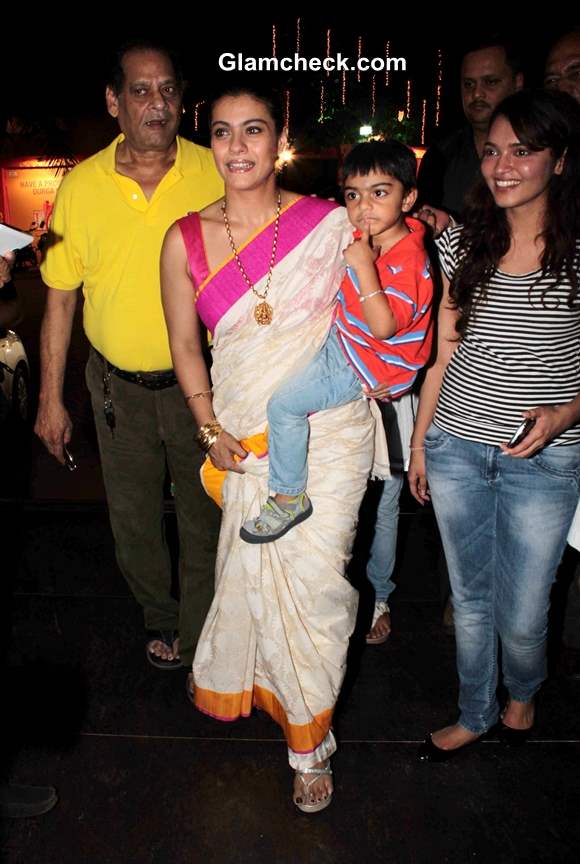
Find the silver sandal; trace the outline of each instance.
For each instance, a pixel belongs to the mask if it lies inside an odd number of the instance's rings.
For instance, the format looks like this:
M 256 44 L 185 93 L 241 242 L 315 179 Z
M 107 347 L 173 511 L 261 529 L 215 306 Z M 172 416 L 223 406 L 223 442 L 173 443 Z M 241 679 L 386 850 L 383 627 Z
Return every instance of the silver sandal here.
M 310 768 L 303 771 L 299 770 L 295 770 L 295 775 L 299 778 L 304 790 L 303 799 L 309 800 L 310 794 L 310 789 L 315 782 L 322 776 L 332 776 L 332 770 L 330 766 L 330 760 L 327 760 L 325 767 L 321 768 Z M 333 790 L 329 795 L 320 801 L 311 803 L 298 802 L 295 797 L 293 799 L 294 803 L 299 810 L 306 813 L 312 813 L 321 811 L 330 805 L 333 795 Z M 305 778 L 310 775 L 310 780 Z

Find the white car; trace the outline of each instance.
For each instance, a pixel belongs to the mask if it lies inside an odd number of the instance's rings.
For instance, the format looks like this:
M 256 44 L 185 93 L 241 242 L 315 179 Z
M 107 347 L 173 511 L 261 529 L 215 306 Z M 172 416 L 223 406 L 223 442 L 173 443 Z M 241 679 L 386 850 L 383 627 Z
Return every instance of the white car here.
M 29 392 L 29 366 L 27 356 L 23 345 L 19 337 L 14 331 L 7 329 L 0 329 L 0 388 L 4 397 L 0 406 L 0 418 L 11 411 L 17 419 L 24 421 L 28 419 L 30 407 Z

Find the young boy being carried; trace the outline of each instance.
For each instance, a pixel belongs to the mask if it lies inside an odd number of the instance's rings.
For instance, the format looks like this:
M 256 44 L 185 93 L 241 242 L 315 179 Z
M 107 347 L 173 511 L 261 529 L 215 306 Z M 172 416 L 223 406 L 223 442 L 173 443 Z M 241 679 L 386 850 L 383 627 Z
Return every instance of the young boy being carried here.
M 344 252 L 347 268 L 338 296 L 337 316 L 324 346 L 308 366 L 284 382 L 268 402 L 269 485 L 272 493 L 256 518 L 247 521 L 240 530 L 241 539 L 253 544 L 273 542 L 312 514 L 312 504 L 306 492 L 309 413 L 343 405 L 385 385 L 392 400 L 409 391 L 431 351 L 433 287 L 429 262 L 424 246 L 424 225 L 406 215 L 416 202 L 416 159 L 410 148 L 393 140 L 359 144 L 348 155 L 343 166 L 343 185 L 348 218 L 355 229 L 353 241 Z

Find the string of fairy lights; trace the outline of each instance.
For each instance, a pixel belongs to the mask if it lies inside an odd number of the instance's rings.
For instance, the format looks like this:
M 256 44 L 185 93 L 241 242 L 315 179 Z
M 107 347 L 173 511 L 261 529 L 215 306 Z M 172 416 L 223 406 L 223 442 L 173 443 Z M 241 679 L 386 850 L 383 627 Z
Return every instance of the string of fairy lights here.
M 443 53 L 440 47 L 437 51 L 436 72 L 436 83 L 434 97 L 434 123 L 436 127 L 440 126 L 442 89 L 443 83 Z M 370 116 L 374 119 L 376 115 L 377 101 L 377 75 L 373 72 L 370 77 Z M 403 116 L 408 120 L 412 120 L 413 106 L 412 80 L 407 80 L 406 87 L 406 104 Z M 327 105 L 327 89 L 323 80 L 320 86 L 319 101 L 319 122 L 324 122 Z M 428 114 L 428 99 L 424 97 L 421 101 L 421 145 L 425 144 L 426 129 Z M 384 84 L 388 88 L 391 82 L 390 76 L 391 41 L 387 40 L 385 44 L 385 65 Z M 340 78 L 340 105 L 345 106 L 347 102 L 348 71 L 342 70 Z M 302 44 L 302 19 L 298 16 L 296 23 L 295 51 L 299 56 Z M 331 28 L 327 28 L 325 34 L 325 58 L 331 58 L 332 36 Z M 276 25 L 272 25 L 272 56 L 277 57 L 277 34 Z M 358 35 L 356 46 L 357 62 L 363 55 L 363 37 Z M 290 123 L 290 91 L 287 89 L 285 111 L 287 127 Z M 362 76 L 360 68 L 356 68 L 356 83 L 361 84 Z M 328 69 L 324 75 L 327 80 L 330 76 Z
M 441 105 L 443 86 L 444 61 L 442 48 L 437 48 L 436 53 L 434 90 L 432 97 L 433 110 L 430 114 L 429 100 L 424 94 L 420 101 L 420 144 L 425 145 L 427 124 L 430 116 L 436 128 L 441 124 Z M 375 71 L 362 72 L 357 61 L 357 68 L 350 72 L 342 70 L 338 79 L 338 96 L 341 106 L 346 107 L 349 90 L 349 77 L 355 74 L 357 84 L 361 85 L 363 73 L 368 76 L 369 86 L 369 115 L 372 120 L 377 118 L 378 76 Z M 336 86 L 330 79 L 331 73 L 327 68 L 320 84 L 318 121 L 323 124 L 327 119 L 327 111 L 331 105 L 331 88 Z M 411 79 L 406 79 L 405 108 L 397 111 L 397 120 L 412 121 L 415 101 Z M 392 84 L 390 62 L 393 58 L 391 40 L 386 40 L 384 46 L 384 78 L 380 76 L 386 89 Z M 297 17 L 295 25 L 295 53 L 300 56 L 304 40 L 303 21 L 302 17 Z M 284 92 L 284 115 L 286 127 L 290 130 L 292 119 L 291 115 L 292 91 L 288 87 Z M 271 57 L 278 57 L 279 43 L 277 26 L 274 22 L 271 26 Z M 332 58 L 333 38 L 332 29 L 327 27 L 324 33 L 326 58 Z M 194 131 L 199 131 L 200 117 L 200 109 L 206 104 L 205 100 L 194 103 L 193 110 Z M 356 39 L 356 57 L 358 62 L 363 56 L 363 38 L 360 34 Z
M 438 49 L 437 54 L 437 80 L 435 102 L 435 126 L 438 127 L 440 123 L 440 116 L 441 100 L 443 76 L 443 54 L 441 49 Z

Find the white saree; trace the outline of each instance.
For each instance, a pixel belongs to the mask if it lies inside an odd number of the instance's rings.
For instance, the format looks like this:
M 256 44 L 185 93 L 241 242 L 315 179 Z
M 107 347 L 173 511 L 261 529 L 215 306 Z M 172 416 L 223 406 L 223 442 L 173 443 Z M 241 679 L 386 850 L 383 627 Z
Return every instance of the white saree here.
M 304 769 L 330 756 L 337 747 L 331 729 L 333 711 L 344 676 L 348 641 L 354 627 L 358 597 L 345 577 L 356 526 L 358 511 L 372 464 L 374 425 L 366 399 L 312 415 L 308 459 L 308 492 L 313 504 L 313 515 L 274 544 L 248 545 L 239 538 L 240 524 L 257 513 L 268 494 L 268 462 L 265 451 L 266 405 L 271 394 L 285 377 L 307 364 L 324 343 L 332 323 L 335 298 L 343 272 L 342 252 L 352 233 L 344 210 L 319 199 L 301 198 L 284 209 L 280 223 L 279 252 L 268 297 L 275 313 L 271 325 L 259 327 L 253 315 L 257 300 L 244 283 L 232 258 L 212 273 L 204 272 L 198 254 L 196 283 L 198 312 L 213 332 L 213 358 L 212 377 L 215 414 L 224 428 L 254 449 L 243 462 L 244 475 L 228 472 L 221 488 L 223 515 L 217 555 L 215 597 L 199 640 L 193 667 L 197 708 L 223 721 L 249 715 L 253 705 L 267 711 L 284 729 L 292 767 Z M 271 222 L 244 246 L 240 256 L 258 291 L 264 291 L 272 231 Z M 208 471 L 201 472 L 208 487 Z

